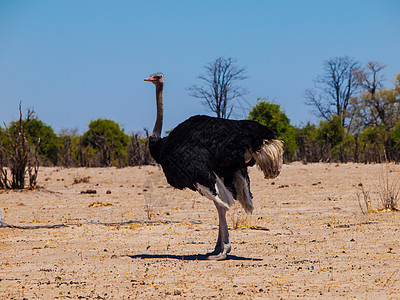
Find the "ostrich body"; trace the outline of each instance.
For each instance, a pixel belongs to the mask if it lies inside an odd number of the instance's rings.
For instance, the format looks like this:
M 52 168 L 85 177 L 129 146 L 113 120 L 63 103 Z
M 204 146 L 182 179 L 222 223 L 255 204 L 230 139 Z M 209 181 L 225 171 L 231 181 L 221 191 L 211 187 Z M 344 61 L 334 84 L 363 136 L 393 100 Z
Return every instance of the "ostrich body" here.
M 157 117 L 155 125 L 149 141 L 150 152 L 153 157 L 162 167 L 167 180 L 170 185 L 179 189 L 188 188 L 199 193 L 213 201 L 218 211 L 219 221 L 219 231 L 217 243 L 213 252 L 208 254 L 208 259 L 223 260 L 230 251 L 231 247 L 226 219 L 226 211 L 234 204 L 234 200 L 238 200 L 246 212 L 250 213 L 254 210 L 247 167 L 256 164 L 261 168 L 266 178 L 273 178 L 279 175 L 282 165 L 283 145 L 281 141 L 275 139 L 275 135 L 269 128 L 254 121 L 244 120 L 237 121 L 197 115 L 190 118 L 180 124 L 165 138 L 161 138 L 161 132 L 163 120 L 163 95 L 164 77 L 162 73 L 157 73 L 144 80 L 154 83 L 156 87 Z

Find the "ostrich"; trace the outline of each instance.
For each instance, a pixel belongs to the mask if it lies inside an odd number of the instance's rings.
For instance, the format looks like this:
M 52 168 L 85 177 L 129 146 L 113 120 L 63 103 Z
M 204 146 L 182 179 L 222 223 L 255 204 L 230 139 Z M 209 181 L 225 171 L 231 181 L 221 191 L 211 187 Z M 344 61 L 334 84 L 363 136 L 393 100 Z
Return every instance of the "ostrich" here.
M 226 218 L 226 212 L 234 203 L 237 199 L 248 214 L 254 210 L 247 167 L 256 164 L 263 172 L 266 178 L 274 178 L 279 175 L 282 165 L 283 143 L 275 138 L 274 133 L 267 127 L 256 122 L 248 120 L 230 120 L 199 115 L 191 117 L 172 130 L 167 137 L 162 138 L 161 133 L 163 121 L 163 95 L 164 77 L 162 73 L 156 73 L 143 80 L 154 83 L 156 90 L 157 116 L 153 131 L 149 138 L 149 147 L 152 157 L 161 165 L 169 185 L 179 189 L 188 188 L 201 194 L 214 202 L 218 212 L 219 222 L 219 231 L 217 243 L 213 252 L 207 254 L 207 259 L 218 260 L 224 260 L 231 249 Z

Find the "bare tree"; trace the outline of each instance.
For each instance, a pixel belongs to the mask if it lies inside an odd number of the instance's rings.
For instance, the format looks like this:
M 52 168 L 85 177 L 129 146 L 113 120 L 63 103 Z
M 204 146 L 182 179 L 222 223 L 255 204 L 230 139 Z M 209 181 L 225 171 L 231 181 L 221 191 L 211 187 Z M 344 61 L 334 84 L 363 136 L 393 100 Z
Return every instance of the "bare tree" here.
M 209 107 L 212 112 L 215 112 L 218 118 L 229 118 L 232 112 L 234 104 L 233 101 L 239 97 L 246 95 L 248 91 L 236 83 L 247 78 L 245 68 L 237 66 L 235 59 L 228 57 L 220 57 L 208 64 L 204 67 L 206 71 L 206 75 L 200 75 L 198 78 L 203 81 L 203 85 L 194 85 L 189 87 L 190 95 L 196 98 L 201 99 L 203 104 Z
M 4 124 L 5 128 L 4 133 L 8 142 L 9 146 L 0 145 L 0 171 L 1 175 L 0 178 L 1 182 L 0 187 L 2 188 L 23 189 L 25 186 L 25 177 L 28 172 L 29 184 L 29 188 L 34 189 L 37 183 L 37 177 L 39 168 L 38 149 L 40 142 L 40 138 L 36 143 L 34 150 L 32 150 L 26 139 L 25 128 L 27 124 L 31 121 L 34 111 L 28 109 L 26 118 L 24 120 L 22 116 L 21 102 L 19 105 L 19 120 L 14 123 L 10 129 Z M 5 159 L 7 159 L 7 163 L 9 166 L 11 172 L 12 180 L 7 180 L 7 171 L 5 168 Z
M 379 73 L 387 66 L 381 64 L 377 62 L 368 62 L 365 69 L 360 69 L 362 68 L 356 69 L 354 73 L 358 81 L 362 88 L 363 88 L 371 94 L 374 95 L 377 90 L 383 88 L 384 76 Z
M 396 125 L 400 116 L 400 99 L 396 90 L 396 81 L 394 89 L 384 89 L 383 86 L 384 77 L 381 73 L 385 66 L 376 62 L 368 62 L 365 68 L 357 70 L 355 74 L 362 88 L 360 95 L 353 100 L 353 105 L 355 113 L 356 129 L 369 127 L 373 128 L 376 136 L 374 141 L 370 141 L 374 144 L 379 144 L 383 145 L 384 160 L 389 160 L 396 159 L 397 153 L 393 148 L 393 143 L 390 132 Z
M 368 62 L 365 68 L 356 70 L 355 75 L 363 91 L 358 97 L 354 99 L 354 106 L 356 109 L 357 118 L 361 126 L 375 126 L 380 123 L 386 126 L 393 126 L 397 116 L 395 112 L 397 103 L 394 91 L 388 90 L 383 90 L 383 86 L 384 76 L 380 73 L 386 66 L 375 62 Z
M 351 124 L 351 116 L 349 113 L 349 109 L 350 101 L 357 91 L 359 87 L 359 82 L 354 72 L 359 69 L 359 62 L 347 56 L 342 57 L 337 57 L 330 59 L 324 63 L 324 74 L 320 75 L 314 82 L 315 84 L 315 89 L 307 89 L 305 92 L 306 104 L 315 108 L 314 114 L 327 120 L 334 115 L 340 116 L 342 125 L 347 128 L 349 128 Z M 346 119 L 350 119 L 350 121 L 346 123 Z

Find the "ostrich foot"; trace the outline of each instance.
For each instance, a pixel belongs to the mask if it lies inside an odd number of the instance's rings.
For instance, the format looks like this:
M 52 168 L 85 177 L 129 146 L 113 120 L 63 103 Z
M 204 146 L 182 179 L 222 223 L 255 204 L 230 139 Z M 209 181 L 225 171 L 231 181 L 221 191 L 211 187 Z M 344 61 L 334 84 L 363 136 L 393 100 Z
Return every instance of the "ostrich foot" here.
M 226 259 L 227 254 L 231 251 L 231 244 L 229 243 L 227 244 L 222 244 L 222 249 L 219 248 L 221 247 L 216 248 L 213 252 L 207 254 L 207 259 L 210 260 L 222 260 Z

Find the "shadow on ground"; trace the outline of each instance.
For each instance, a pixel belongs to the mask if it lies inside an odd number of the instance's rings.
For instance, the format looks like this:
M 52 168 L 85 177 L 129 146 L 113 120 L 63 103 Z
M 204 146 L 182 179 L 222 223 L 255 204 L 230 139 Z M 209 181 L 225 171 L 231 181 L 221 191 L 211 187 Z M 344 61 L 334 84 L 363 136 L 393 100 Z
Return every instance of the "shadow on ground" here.
M 174 259 L 186 261 L 207 260 L 208 256 L 203 254 L 193 255 L 183 255 L 161 254 L 153 254 L 155 255 L 147 254 L 140 254 L 136 255 L 125 255 L 133 259 L 141 258 L 139 259 L 162 259 L 160 258 Z M 262 261 L 262 259 L 258 258 L 252 258 L 233 255 L 227 255 L 226 261 L 227 260 L 248 261 Z

